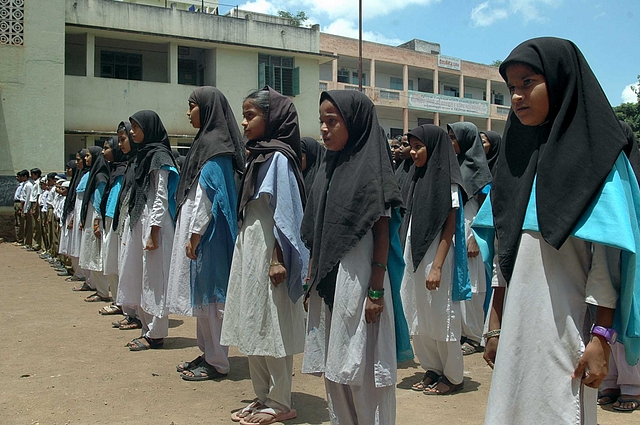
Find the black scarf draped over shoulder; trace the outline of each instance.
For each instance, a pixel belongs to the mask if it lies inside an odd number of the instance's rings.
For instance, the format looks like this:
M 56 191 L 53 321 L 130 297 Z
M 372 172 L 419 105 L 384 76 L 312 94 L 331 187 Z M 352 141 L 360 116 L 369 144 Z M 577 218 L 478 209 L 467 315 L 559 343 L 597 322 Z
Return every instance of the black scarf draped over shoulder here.
M 80 216 L 82 225 L 84 225 L 87 216 L 88 206 L 91 202 L 91 197 L 101 182 L 108 183 L 110 176 L 110 167 L 103 154 L 102 153 L 102 148 L 97 146 L 93 146 L 89 148 L 92 159 L 92 164 L 91 169 L 83 199 L 81 209 L 81 216 Z
M 541 234 L 545 241 L 557 249 L 561 247 L 601 187 L 627 141 L 615 115 L 600 85 L 581 52 L 571 41 L 550 37 L 529 40 L 516 47 L 500 66 L 500 74 L 507 82 L 506 71 L 509 66 L 517 63 L 525 65 L 545 77 L 549 100 L 549 114 L 546 122 L 536 127 L 524 126 L 512 110 L 508 117 L 491 195 L 495 227 L 498 240 L 500 268 L 506 281 L 510 281 L 516 259 L 525 215 L 534 179 L 537 174 L 536 197 L 538 221 Z
M 125 172 L 127 164 L 127 157 L 119 146 L 117 136 L 112 136 L 107 142 L 112 151 L 113 160 L 110 164 L 110 169 L 109 180 L 106 186 L 101 202 L 101 213 L 103 221 L 103 227 L 105 224 L 107 202 L 111 191 L 117 177 L 123 176 Z
M 406 241 L 409 225 L 411 221 L 411 249 L 414 272 L 418 267 L 428 249 L 438 234 L 442 229 L 446 220 L 452 209 L 451 186 L 457 184 L 464 191 L 462 176 L 454 150 L 446 131 L 438 126 L 429 124 L 419 126 L 408 133 L 409 138 L 413 137 L 425 144 L 427 152 L 427 163 L 422 167 L 418 168 L 413 164 L 410 172 L 411 178 L 406 180 L 402 189 L 403 197 L 408 205 L 408 212 L 404 215 L 401 231 L 401 241 Z
M 224 94 L 215 87 L 206 86 L 194 90 L 189 98 L 189 102 L 198 105 L 200 113 L 200 128 L 180 170 L 180 179 L 176 193 L 176 200 L 179 209 L 184 202 L 192 186 L 196 183 L 202 169 L 209 160 L 218 156 L 233 156 L 233 165 L 236 173 L 243 174 L 245 166 L 245 149 L 235 116 Z
M 71 160 L 66 163 L 66 168 L 71 168 L 72 172 L 70 183 L 67 192 L 67 196 L 65 197 L 65 201 L 63 207 L 62 221 L 64 222 L 69 211 L 66 209 L 70 202 L 68 200 L 72 192 L 72 187 L 75 192 L 75 186 L 79 180 L 77 176 L 80 174 L 75 160 Z M 74 200 L 75 203 L 75 197 Z
M 72 213 L 75 207 L 75 201 L 77 196 L 76 191 L 78 184 L 79 186 L 80 181 L 85 174 L 90 171 L 90 167 L 87 166 L 85 158 L 88 151 L 88 149 L 84 148 L 77 153 L 79 154 L 84 167 L 80 170 L 77 169 L 77 163 L 76 165 L 76 169 L 69 186 L 63 210 L 62 220 L 65 221 L 68 214 Z
M 307 196 L 310 194 L 313 183 L 318 172 L 324 160 L 326 149 L 316 140 L 310 137 L 303 137 L 301 140 L 301 152 L 306 155 L 306 168 L 303 172 L 303 175 L 305 183 L 305 191 Z
M 495 170 L 502 140 L 500 134 L 494 131 L 484 131 L 480 134 L 484 134 L 487 138 L 490 144 L 489 150 L 486 154 L 487 163 L 490 170 L 493 176 L 495 176 Z
M 238 197 L 238 215 L 239 227 L 241 227 L 244 217 L 244 208 L 254 195 L 256 190 L 258 173 L 260 165 L 270 159 L 276 152 L 280 152 L 288 159 L 296 178 L 303 206 L 306 200 L 303 175 L 301 169 L 301 146 L 297 111 L 289 98 L 280 94 L 267 85 L 263 90 L 269 90 L 269 110 L 265 118 L 266 126 L 263 140 L 251 140 L 246 143 L 246 148 L 249 152 L 247 169 L 242 181 Z
M 409 179 L 411 170 L 413 166 L 413 161 L 410 157 L 409 159 L 400 160 L 397 167 L 395 171 L 395 178 L 397 182 L 401 190 Z M 404 198 L 408 193 L 403 192 L 403 200 L 406 204 L 408 201 L 408 199 Z
M 129 117 L 138 124 L 144 134 L 144 139 L 138 148 L 136 155 L 136 166 L 134 176 L 134 181 L 132 182 L 129 209 L 131 229 L 136 224 L 141 215 L 148 198 L 148 194 L 150 186 L 150 175 L 152 171 L 158 170 L 163 166 L 167 165 L 177 168 L 171 149 L 169 138 L 166 130 L 160 118 L 154 111 L 148 110 L 142 110 Z
M 134 142 L 130 132 L 131 130 L 131 125 L 129 121 L 121 121 L 117 128 L 119 129 L 124 128 L 129 142 L 130 150 L 124 157 L 125 165 L 120 191 L 115 208 L 112 228 L 114 231 L 118 229 L 120 219 L 120 215 L 122 211 L 122 205 L 124 205 L 124 201 L 130 191 L 135 179 L 135 170 L 137 154 L 137 150 L 139 145 Z M 129 211 L 125 211 L 126 214 Z
M 447 126 L 454 134 L 456 138 L 461 152 L 457 156 L 464 184 L 464 188 L 468 198 L 465 198 L 465 202 L 477 194 L 483 187 L 492 182 L 492 174 L 487 164 L 487 160 L 479 131 L 473 123 L 465 122 L 457 122 Z
M 327 305 L 332 309 L 335 292 L 337 266 L 346 254 L 355 247 L 388 208 L 402 207 L 402 196 L 395 180 L 390 148 L 383 129 L 380 125 L 372 101 L 361 92 L 349 90 L 335 90 L 321 93 L 320 103 L 328 100 L 338 109 L 347 126 L 349 138 L 344 148 L 338 152 L 327 151 L 325 161 L 317 174 L 303 219 L 301 235 L 312 256 L 311 287 L 315 286 Z

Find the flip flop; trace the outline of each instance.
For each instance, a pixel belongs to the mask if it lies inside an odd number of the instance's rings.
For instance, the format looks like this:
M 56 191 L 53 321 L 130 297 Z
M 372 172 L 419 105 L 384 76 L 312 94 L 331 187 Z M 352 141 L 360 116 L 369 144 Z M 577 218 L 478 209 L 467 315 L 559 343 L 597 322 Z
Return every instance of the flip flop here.
M 640 399 L 631 397 L 621 396 L 616 400 L 620 403 L 633 403 L 635 407 L 631 408 L 624 408 L 620 406 L 613 406 L 613 409 L 617 411 L 624 412 L 632 412 L 639 408 L 640 406 Z
M 434 371 L 428 370 L 420 381 L 412 385 L 411 389 L 415 391 L 424 391 L 426 388 L 431 387 L 438 382 L 441 376 Z M 427 385 L 425 385 L 425 382 L 428 377 L 432 381 Z
M 88 284 L 84 283 L 83 283 L 81 287 L 74 286 L 72 289 L 72 291 L 92 291 L 91 287 Z
M 206 361 L 203 361 L 196 367 L 187 371 L 190 372 L 194 375 L 190 376 L 184 373 L 180 374 L 182 379 L 188 381 L 202 381 L 223 378 L 227 376 L 227 374 L 223 374 L 217 371 L 214 366 L 209 365 Z
M 234 422 L 239 422 L 246 417 L 247 417 L 254 413 L 257 409 L 265 407 L 259 399 L 255 399 L 254 401 L 245 407 L 231 414 L 231 420 Z
M 295 409 L 291 409 L 290 411 L 285 413 L 268 407 L 263 408 L 255 410 L 252 415 L 241 419 L 240 422 L 241 425 L 269 425 L 278 422 L 280 422 L 296 418 L 297 417 L 297 413 Z M 245 420 L 256 414 L 263 414 L 272 417 L 266 421 L 258 422 L 250 422 Z
M 152 339 L 148 337 L 144 336 L 143 337 L 134 339 L 129 343 L 127 345 L 130 351 L 143 351 L 153 349 L 159 349 L 163 347 L 164 342 L 164 338 L 156 339 Z M 144 342 L 142 341 L 146 341 L 146 345 Z
M 612 404 L 617 400 L 620 395 L 620 389 L 608 389 L 598 393 L 597 404 L 601 406 Z
M 112 298 L 108 297 L 103 297 L 98 294 L 99 293 L 94 293 L 96 294 L 93 294 L 84 299 L 85 302 L 110 302 Z
M 107 306 L 106 306 L 99 310 L 99 314 L 104 315 L 110 315 L 123 314 L 122 310 L 119 306 L 112 304 Z
M 204 355 L 200 355 L 192 361 L 184 362 L 176 366 L 176 371 L 180 373 L 184 372 L 186 370 L 190 370 L 200 365 L 204 359 Z
M 458 392 L 462 390 L 464 386 L 464 381 L 458 384 L 454 384 L 449 381 L 443 374 L 438 382 L 438 383 L 442 383 L 448 386 L 450 389 L 443 391 L 439 391 L 437 388 L 437 383 L 431 387 L 424 390 L 422 394 L 435 396 L 448 395 Z

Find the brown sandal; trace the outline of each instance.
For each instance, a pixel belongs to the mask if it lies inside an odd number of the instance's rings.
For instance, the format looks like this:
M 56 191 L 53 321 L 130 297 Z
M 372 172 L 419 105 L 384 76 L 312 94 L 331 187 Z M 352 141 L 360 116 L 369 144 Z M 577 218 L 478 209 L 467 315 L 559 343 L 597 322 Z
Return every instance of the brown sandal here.
M 438 382 L 441 376 L 432 370 L 428 370 L 420 381 L 412 385 L 411 389 L 415 391 L 423 391 L 427 388 L 431 387 Z M 426 383 L 427 379 L 429 379 L 429 383 Z
M 111 300 L 111 298 L 107 296 L 108 297 L 103 297 L 98 294 L 98 293 L 94 293 L 96 294 L 93 294 L 84 299 L 85 302 L 110 302 Z

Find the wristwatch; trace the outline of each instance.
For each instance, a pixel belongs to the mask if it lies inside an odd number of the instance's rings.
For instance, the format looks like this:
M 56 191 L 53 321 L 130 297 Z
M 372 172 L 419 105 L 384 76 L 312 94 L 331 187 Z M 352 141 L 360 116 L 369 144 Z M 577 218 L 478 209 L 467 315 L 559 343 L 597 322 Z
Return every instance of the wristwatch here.
M 618 334 L 616 330 L 612 328 L 607 328 L 600 326 L 594 324 L 591 329 L 591 334 L 601 336 L 605 339 L 610 346 L 613 346 L 617 340 Z

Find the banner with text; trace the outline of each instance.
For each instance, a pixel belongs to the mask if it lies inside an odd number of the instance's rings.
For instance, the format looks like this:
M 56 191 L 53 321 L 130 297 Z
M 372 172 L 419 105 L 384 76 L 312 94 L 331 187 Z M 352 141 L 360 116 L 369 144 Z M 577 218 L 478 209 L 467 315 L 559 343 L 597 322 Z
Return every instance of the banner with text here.
M 409 91 L 408 104 L 408 108 L 420 109 L 435 112 L 459 115 L 464 115 L 475 116 L 485 118 L 489 118 L 489 103 L 485 101 L 454 97 L 429 93 Z

